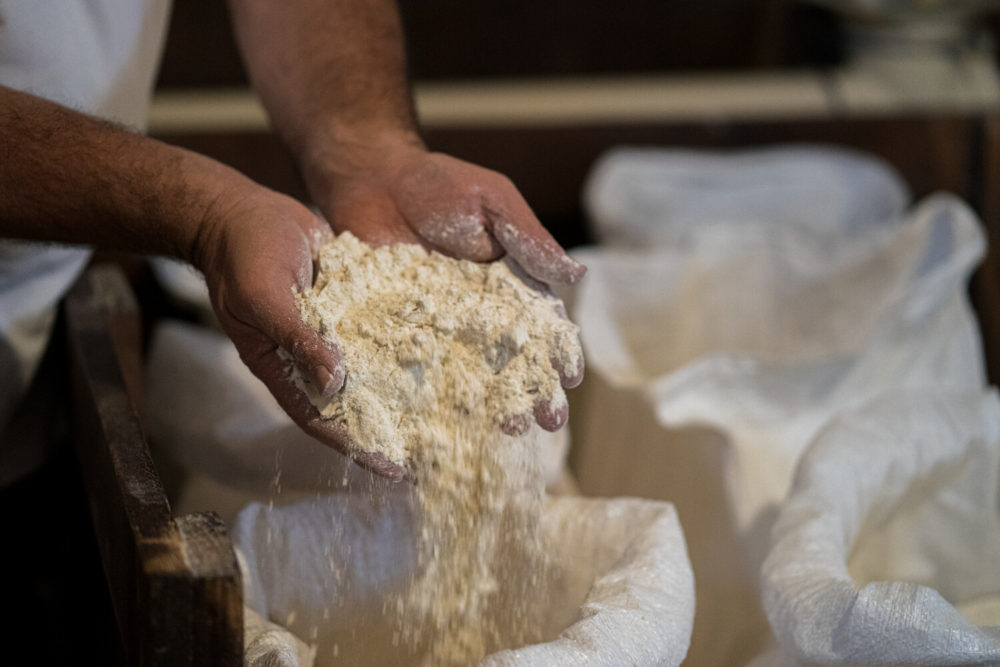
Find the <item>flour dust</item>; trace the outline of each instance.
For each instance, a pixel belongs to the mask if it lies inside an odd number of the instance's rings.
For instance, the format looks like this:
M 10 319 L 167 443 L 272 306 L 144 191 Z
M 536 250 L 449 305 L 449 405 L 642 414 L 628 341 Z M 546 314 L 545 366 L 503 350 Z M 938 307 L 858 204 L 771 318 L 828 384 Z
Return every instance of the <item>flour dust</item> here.
M 344 389 L 331 399 L 322 398 L 301 380 L 297 380 L 324 418 L 336 420 L 346 429 L 356 450 L 379 453 L 408 470 L 414 518 L 413 535 L 416 564 L 404 585 L 381 603 L 381 611 L 391 623 L 391 644 L 410 664 L 469 665 L 493 651 L 540 641 L 538 610 L 545 564 L 539 529 L 544 487 L 535 425 L 521 435 L 504 435 L 500 426 L 521 421 L 527 425 L 538 404 L 551 411 L 564 407 L 566 401 L 555 366 L 575 372 L 581 359 L 577 327 L 561 316 L 560 300 L 526 285 L 515 266 L 502 262 L 484 264 L 452 259 L 411 244 L 371 248 L 345 232 L 321 250 L 316 285 L 296 298 L 304 318 L 342 352 L 347 372 Z

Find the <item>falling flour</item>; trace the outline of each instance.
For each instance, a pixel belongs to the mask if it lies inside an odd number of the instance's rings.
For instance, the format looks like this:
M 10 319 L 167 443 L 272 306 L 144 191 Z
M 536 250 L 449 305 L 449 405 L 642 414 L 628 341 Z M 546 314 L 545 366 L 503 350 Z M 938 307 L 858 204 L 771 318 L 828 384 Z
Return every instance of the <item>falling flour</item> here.
M 552 413 L 565 406 L 565 397 L 555 365 L 574 375 L 581 359 L 577 327 L 560 315 L 560 301 L 526 284 L 515 265 L 499 262 L 483 264 L 453 259 L 407 244 L 371 248 L 346 232 L 321 249 L 316 285 L 296 298 L 304 318 L 342 353 L 347 370 L 343 391 L 327 400 L 300 383 L 324 418 L 338 421 L 358 450 L 379 453 L 409 471 L 420 516 L 417 549 L 419 565 L 406 588 L 385 610 L 394 616 L 397 643 L 426 665 L 471 665 L 489 652 L 537 640 L 538 621 L 532 617 L 544 564 L 538 529 L 544 490 L 534 425 L 521 435 L 504 435 L 501 425 L 527 421 L 539 404 Z

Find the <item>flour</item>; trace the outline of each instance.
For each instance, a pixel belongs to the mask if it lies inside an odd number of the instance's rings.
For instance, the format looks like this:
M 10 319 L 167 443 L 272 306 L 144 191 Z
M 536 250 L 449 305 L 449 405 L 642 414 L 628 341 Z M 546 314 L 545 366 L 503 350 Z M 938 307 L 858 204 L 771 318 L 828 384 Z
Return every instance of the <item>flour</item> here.
M 483 264 L 448 258 L 415 245 L 395 245 L 373 249 L 346 233 L 322 248 L 315 287 L 296 298 L 304 318 L 342 353 L 347 370 L 343 390 L 328 400 L 299 383 L 324 418 L 339 421 L 357 451 L 378 453 L 406 469 L 415 482 L 414 494 L 419 510 L 419 570 L 388 612 L 396 616 L 396 640 L 431 665 L 468 665 L 494 650 L 531 641 L 539 625 L 529 612 L 544 564 L 538 530 L 544 488 L 534 425 L 519 435 L 504 435 L 530 425 L 537 410 L 554 414 L 566 407 L 557 367 L 574 376 L 582 360 L 576 326 L 560 315 L 561 301 L 528 286 L 516 267 L 503 262 Z

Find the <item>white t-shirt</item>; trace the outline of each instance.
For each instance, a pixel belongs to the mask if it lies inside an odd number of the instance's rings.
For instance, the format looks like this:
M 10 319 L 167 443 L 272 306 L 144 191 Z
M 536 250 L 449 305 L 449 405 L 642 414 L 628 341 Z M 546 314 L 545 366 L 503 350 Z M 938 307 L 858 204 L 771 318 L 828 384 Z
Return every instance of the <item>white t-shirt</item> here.
M 170 0 L 0 0 L 0 84 L 53 100 L 77 110 L 112 120 L 140 130 L 145 128 L 151 94 L 169 14 Z M 18 427 L 14 436 L 7 428 L 14 412 L 37 367 L 51 333 L 58 301 L 78 276 L 90 256 L 86 248 L 57 246 L 0 239 L 0 487 L 22 476 L 38 466 L 46 456 L 43 439 L 29 436 L 44 431 Z

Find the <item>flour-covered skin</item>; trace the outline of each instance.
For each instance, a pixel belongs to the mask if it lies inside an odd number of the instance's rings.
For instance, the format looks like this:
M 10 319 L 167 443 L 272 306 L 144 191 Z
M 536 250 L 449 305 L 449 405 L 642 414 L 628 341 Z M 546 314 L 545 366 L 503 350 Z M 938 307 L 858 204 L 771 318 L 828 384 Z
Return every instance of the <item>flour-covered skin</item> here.
M 540 222 L 512 182 L 500 173 L 442 154 L 427 151 L 418 137 L 391 141 L 385 151 L 360 155 L 351 164 L 306 170 L 306 183 L 322 183 L 309 188 L 317 204 L 336 233 L 350 232 L 361 240 L 374 246 L 402 243 L 418 244 L 451 257 L 483 262 L 510 256 L 534 279 L 550 284 L 575 284 L 586 274 L 586 267 L 570 257 Z

